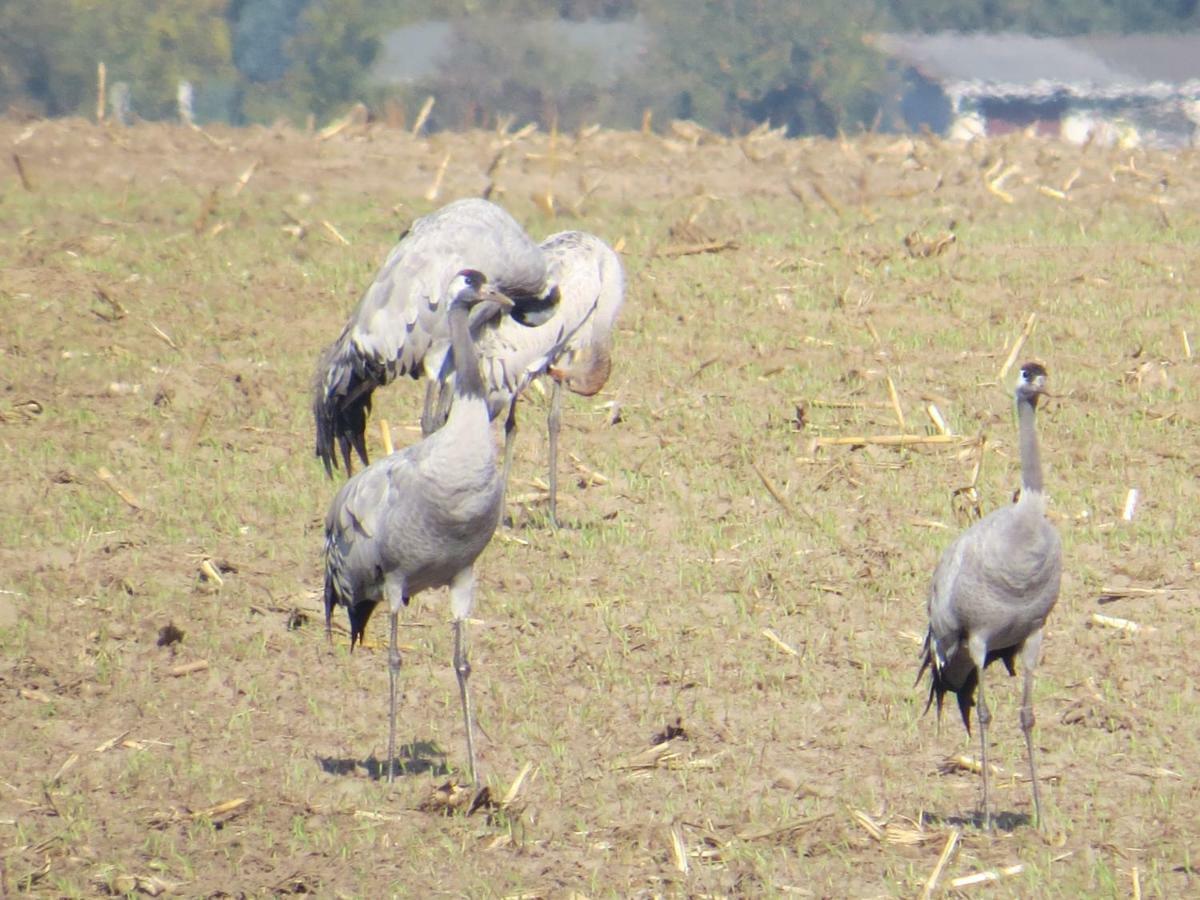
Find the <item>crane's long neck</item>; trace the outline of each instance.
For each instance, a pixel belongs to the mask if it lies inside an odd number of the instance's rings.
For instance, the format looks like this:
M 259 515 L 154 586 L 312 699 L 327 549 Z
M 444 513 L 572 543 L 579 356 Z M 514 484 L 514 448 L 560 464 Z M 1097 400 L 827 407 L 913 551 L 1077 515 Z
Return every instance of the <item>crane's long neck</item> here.
M 455 395 L 483 399 L 485 395 L 483 382 L 479 365 L 479 357 L 469 330 L 469 309 L 464 303 L 453 302 L 448 310 L 452 352 L 455 370 Z
M 1019 447 L 1021 462 L 1022 496 L 1032 493 L 1040 495 L 1044 492 L 1043 474 L 1035 424 L 1036 410 L 1036 398 L 1017 397 L 1017 409 L 1019 432 Z

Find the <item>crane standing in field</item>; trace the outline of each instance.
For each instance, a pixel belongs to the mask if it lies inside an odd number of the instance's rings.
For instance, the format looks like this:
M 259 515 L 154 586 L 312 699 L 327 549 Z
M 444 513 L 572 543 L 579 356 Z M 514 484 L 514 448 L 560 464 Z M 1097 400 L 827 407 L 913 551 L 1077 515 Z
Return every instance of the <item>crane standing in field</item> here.
M 928 603 L 929 626 L 923 649 L 923 660 L 918 680 L 928 667 L 931 674 L 928 708 L 936 697 L 939 716 L 945 693 L 955 693 L 964 724 L 970 732 L 970 708 L 977 704 L 981 747 L 983 826 L 990 827 L 987 727 L 991 719 L 983 687 L 985 667 L 999 658 L 1012 676 L 1017 656 L 1023 665 L 1023 692 L 1019 719 L 1027 747 L 1036 823 L 1040 826 L 1042 817 L 1032 738 L 1034 719 L 1032 703 L 1033 675 L 1039 658 L 1045 620 L 1058 599 L 1061 574 L 1061 547 L 1058 532 L 1045 518 L 1046 500 L 1034 418 L 1039 398 L 1045 392 L 1046 370 L 1037 363 L 1023 365 L 1015 392 L 1021 464 L 1021 490 L 1018 502 L 993 511 L 969 528 L 946 549 L 935 571 Z
M 504 473 L 506 485 L 510 473 L 516 426 L 516 401 L 533 379 L 545 373 L 554 381 L 547 424 L 549 439 L 549 511 L 551 523 L 557 527 L 557 454 L 563 387 L 583 396 L 594 396 L 605 384 L 611 372 L 611 344 L 613 327 L 624 298 L 625 278 L 621 262 L 613 249 L 595 235 L 579 231 L 565 231 L 547 237 L 540 246 L 547 264 L 549 281 L 557 285 L 561 302 L 545 323 L 530 328 L 505 317 L 484 333 L 480 346 L 492 417 L 506 407 Z
M 471 312 L 487 302 L 508 310 L 513 305 L 476 271 L 464 270 L 455 275 L 447 292 L 449 337 L 456 374 L 454 400 L 444 425 L 420 442 L 376 461 L 346 481 L 332 502 L 325 521 L 325 601 L 327 634 L 335 604 L 348 608 L 352 647 L 362 639 L 370 616 L 380 600 L 387 602 L 389 617 L 389 707 L 388 780 L 394 781 L 397 689 L 401 660 L 397 641 L 398 615 L 413 595 L 427 588 L 449 585 L 453 618 L 454 666 L 460 691 L 471 779 L 478 786 L 471 699 L 468 687 L 470 671 L 465 631 L 474 602 L 474 562 L 493 537 L 503 502 L 503 484 L 496 468 L 485 390 L 469 328 Z
M 546 374 L 554 381 L 549 414 L 550 522 L 557 524 L 557 450 L 561 419 L 561 387 L 591 397 L 603 387 L 611 371 L 611 339 L 615 318 L 624 299 L 625 277 L 618 255 L 598 237 L 581 231 L 559 232 L 536 246 L 509 214 L 485 199 L 460 200 L 417 220 L 392 251 L 337 340 L 322 354 L 315 385 L 316 451 L 330 475 L 337 464 L 338 446 L 348 474 L 351 470 L 350 448 L 354 449 L 364 464 L 368 461 L 364 435 L 373 390 L 402 374 L 428 377 L 421 429 L 427 436 L 445 420 L 454 393 L 453 358 L 449 355 L 444 303 L 439 306 L 437 286 L 447 275 L 467 265 L 493 272 L 496 286 L 516 301 L 513 316 L 494 318 L 485 310 L 471 316 L 471 330 L 478 338 L 492 418 L 507 407 L 504 478 L 507 485 L 515 436 L 517 399 L 535 377 Z
M 330 475 L 338 463 L 338 450 L 348 475 L 352 472 L 351 448 L 366 465 L 365 427 L 373 390 L 402 375 L 428 378 L 422 427 L 427 436 L 445 419 L 446 409 L 432 409 L 434 390 L 454 368 L 445 298 L 448 284 L 463 269 L 486 271 L 493 285 L 514 302 L 513 316 L 528 324 L 536 324 L 556 306 L 559 295 L 547 276 L 544 254 L 507 211 L 479 197 L 459 200 L 414 221 L 394 247 L 337 338 L 321 355 L 314 384 L 315 451 Z M 475 332 L 496 310 L 485 303 L 472 315 L 471 332 Z M 443 402 L 449 404 L 452 394 L 444 391 Z

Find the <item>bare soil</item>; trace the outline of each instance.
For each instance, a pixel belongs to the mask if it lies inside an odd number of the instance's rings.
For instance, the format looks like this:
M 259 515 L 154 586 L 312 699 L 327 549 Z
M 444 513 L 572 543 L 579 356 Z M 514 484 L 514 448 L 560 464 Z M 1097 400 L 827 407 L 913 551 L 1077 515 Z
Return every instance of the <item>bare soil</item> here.
M 1016 896 L 1182 896 L 1198 891 L 1197 632 L 1200 382 L 1188 342 L 1200 339 L 1196 283 L 1200 157 L 1065 146 L 1019 135 L 965 147 L 905 136 L 793 142 L 768 134 L 732 140 L 678 124 L 666 134 L 411 135 L 354 124 L 327 138 L 288 129 L 110 128 L 72 120 L 0 125 L 0 674 L 0 894 L 243 896 L 918 896 L 952 834 L 962 833 L 934 889 Z M 545 399 L 534 391 L 525 404 L 508 519 L 482 560 L 472 659 L 490 803 L 472 812 L 457 784 L 465 761 L 444 596 L 415 600 L 403 628 L 405 773 L 392 788 L 379 779 L 386 739 L 386 655 L 375 645 L 349 655 L 344 627 L 326 644 L 319 597 L 321 520 L 335 489 L 312 456 L 308 385 L 316 359 L 409 219 L 450 199 L 488 191 L 539 237 L 561 228 L 588 228 L 622 248 L 630 280 L 611 382 L 599 397 L 567 404 L 560 531 L 545 526 Z M 974 828 L 979 778 L 952 760 L 979 750 L 948 714 L 938 735 L 915 678 L 927 580 L 941 549 L 974 513 L 1009 501 L 1017 464 L 1005 361 L 1030 313 L 1038 313 L 1024 355 L 1047 362 L 1056 396 L 1041 416 L 1054 511 L 1068 553 L 1063 595 L 1050 624 L 1036 702 L 1046 830 L 1033 829 L 1016 706 L 1019 684 L 989 670 L 999 830 Z M 413 441 L 421 388 L 405 381 L 380 392 L 374 417 L 387 417 L 400 442 Z M 821 444 L 823 438 L 932 433 L 931 404 L 968 444 Z M 995 886 L 949 888 L 953 878 L 996 871 Z M 988 440 L 976 494 L 970 487 L 981 432 Z M 1139 491 L 1132 521 L 1122 519 L 1130 487 Z

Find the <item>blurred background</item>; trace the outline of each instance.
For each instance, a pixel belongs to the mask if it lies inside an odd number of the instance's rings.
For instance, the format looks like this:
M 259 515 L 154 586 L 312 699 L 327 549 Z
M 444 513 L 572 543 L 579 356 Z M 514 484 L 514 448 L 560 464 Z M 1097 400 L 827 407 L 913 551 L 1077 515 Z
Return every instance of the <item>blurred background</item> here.
M 1200 98 L 1199 0 L 406 0 L 0 0 L 0 112 L 27 117 L 108 114 L 119 121 L 185 118 L 206 122 L 320 124 L 362 102 L 372 120 L 410 128 L 431 96 L 435 100 L 423 124 L 428 129 L 492 128 L 507 122 L 570 129 L 592 124 L 615 128 L 650 128 L 681 118 L 722 133 L 739 135 L 767 122 L 793 136 L 879 131 L 998 132 L 1025 127 L 1111 142 L 1192 143 Z

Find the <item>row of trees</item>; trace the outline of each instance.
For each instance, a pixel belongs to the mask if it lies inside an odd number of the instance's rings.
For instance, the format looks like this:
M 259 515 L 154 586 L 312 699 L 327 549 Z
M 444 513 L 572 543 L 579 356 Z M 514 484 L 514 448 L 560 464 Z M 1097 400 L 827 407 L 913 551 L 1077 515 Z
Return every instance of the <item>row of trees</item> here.
M 862 37 L 880 30 L 1012 30 L 1052 34 L 1178 30 L 1200 25 L 1200 0 L 415 0 L 66 0 L 0 0 L 0 109 L 16 106 L 47 115 L 87 113 L 95 103 L 97 61 L 105 61 L 111 78 L 129 83 L 136 114 L 151 119 L 173 116 L 177 82 L 186 79 L 195 83 L 197 117 L 243 122 L 328 117 L 356 100 L 414 108 L 428 93 L 436 97 L 438 126 L 484 125 L 501 113 L 566 128 L 592 120 L 618 127 L 636 126 L 647 108 L 661 118 L 690 118 L 720 130 L 740 130 L 767 119 L 796 133 L 828 133 L 871 125 L 887 114 L 892 89 L 885 63 Z M 435 72 L 407 86 L 381 85 L 369 76 L 385 34 L 401 25 L 432 20 L 455 22 L 452 39 Z M 645 43 L 635 63 L 612 75 L 595 52 L 583 52 L 528 24 L 558 20 L 636 21 Z
M 135 114 L 152 120 L 174 116 L 177 84 L 184 79 L 196 84 L 197 114 L 202 118 L 243 122 L 311 112 L 321 115 L 363 96 L 371 64 L 378 52 L 380 30 L 395 14 L 386 0 L 59 0 L 0 0 L 0 111 L 15 106 L 52 116 L 91 112 L 96 102 L 97 63 L 105 62 L 110 82 L 122 81 L 130 86 Z

